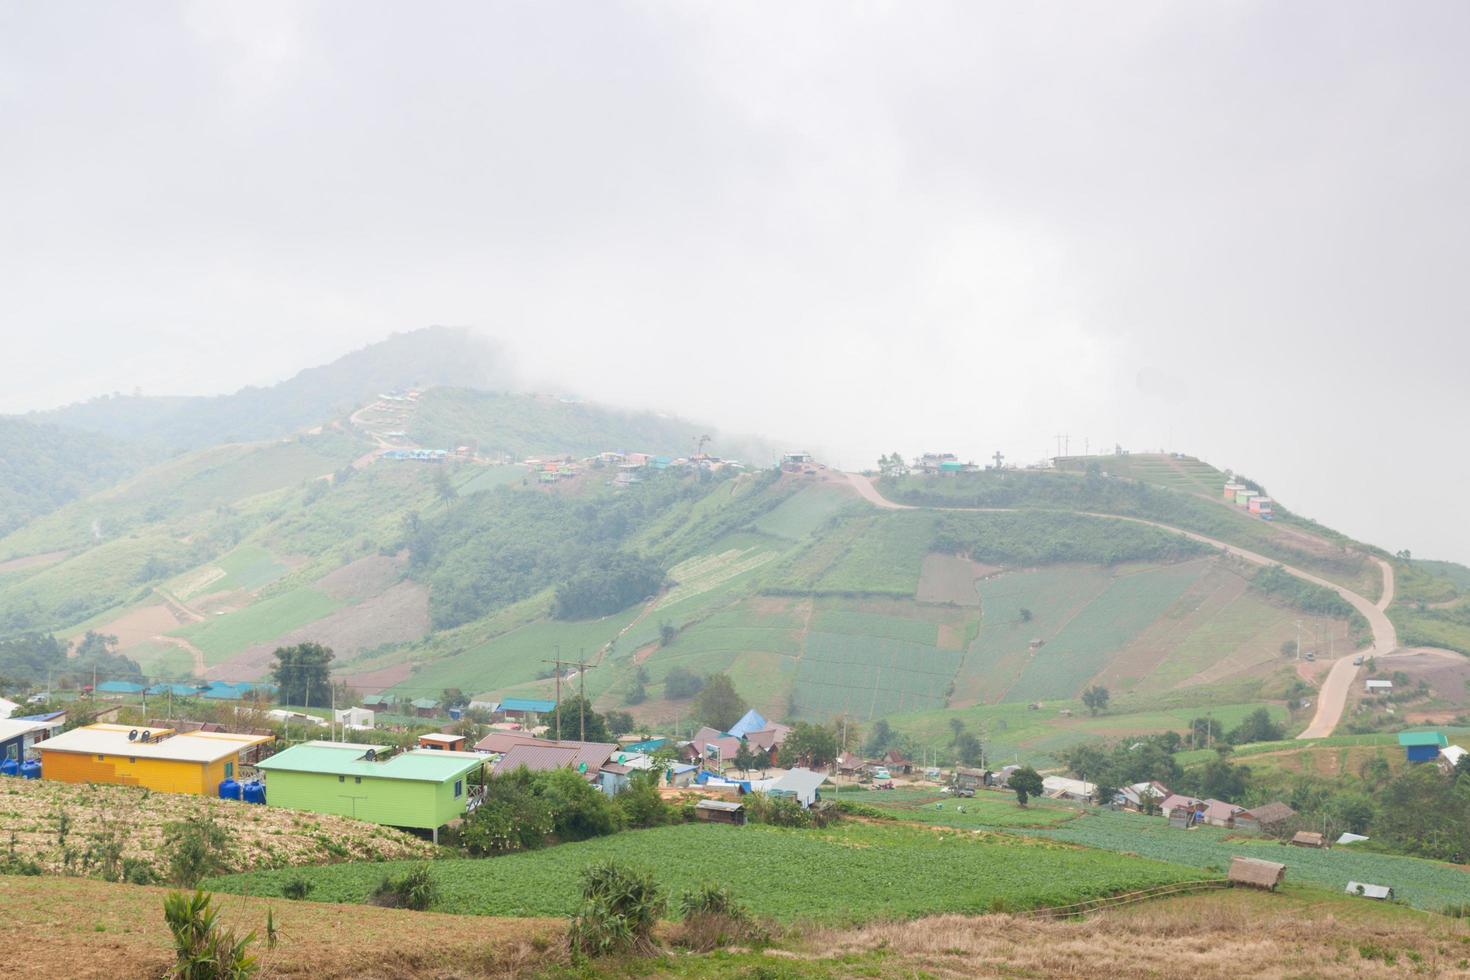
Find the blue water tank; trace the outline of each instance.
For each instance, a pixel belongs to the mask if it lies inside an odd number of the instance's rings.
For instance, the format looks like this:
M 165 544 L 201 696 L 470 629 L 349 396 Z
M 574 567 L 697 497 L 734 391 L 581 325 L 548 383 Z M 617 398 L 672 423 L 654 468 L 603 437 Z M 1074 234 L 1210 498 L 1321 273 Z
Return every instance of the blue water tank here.
M 258 780 L 243 783 L 243 798 L 246 803 L 255 804 L 264 804 L 266 800 L 264 783 Z
M 463 710 L 459 708 L 453 708 L 449 709 L 450 720 L 461 720 L 463 716 Z
M 40 779 L 42 774 L 42 766 L 39 760 L 31 760 L 23 763 L 20 768 L 21 774 L 25 779 Z
M 220 799 L 233 800 L 241 800 L 241 784 L 232 778 L 227 778 L 219 784 L 218 793 Z
M 2 762 L 0 762 L 0 775 L 9 776 L 15 776 L 19 775 L 20 765 L 15 759 L 7 758 Z

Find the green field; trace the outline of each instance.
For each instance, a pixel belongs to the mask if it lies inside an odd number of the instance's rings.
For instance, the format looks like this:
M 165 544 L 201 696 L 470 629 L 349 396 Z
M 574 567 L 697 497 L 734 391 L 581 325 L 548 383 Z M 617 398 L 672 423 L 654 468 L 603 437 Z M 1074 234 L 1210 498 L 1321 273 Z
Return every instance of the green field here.
M 1298 749 L 1367 746 L 1398 746 L 1398 733 L 1372 733 L 1357 735 L 1336 735 L 1318 739 L 1306 740 L 1293 739 L 1268 742 L 1260 742 L 1238 747 L 1234 750 L 1233 757 L 1247 757 L 1252 755 Z M 1198 749 L 1175 753 L 1174 758 L 1181 765 L 1187 766 L 1207 761 L 1217 755 L 1213 749 Z M 1452 726 L 1431 728 L 1424 726 L 1413 726 L 1407 731 L 1440 731 L 1453 741 L 1458 736 L 1470 736 L 1470 728 Z
M 1034 800 L 1025 808 L 1020 807 L 1012 795 L 983 792 L 972 798 L 955 798 L 941 794 L 935 789 L 876 791 L 841 796 L 846 800 L 872 806 L 900 820 L 930 826 L 942 826 L 960 829 L 1004 829 L 1054 827 L 1074 819 L 1082 812 L 1080 807 L 1042 799 Z
M 763 533 L 794 541 L 804 540 L 837 514 L 856 503 L 851 494 L 829 485 L 820 484 L 805 488 L 788 498 L 754 523 L 755 529 Z
M 815 583 L 815 591 L 820 592 L 891 595 L 912 598 L 917 592 L 924 557 L 930 552 L 933 533 L 934 516 L 926 513 L 886 512 L 871 518 L 872 524 L 847 544 L 847 548 Z
M 255 644 L 268 642 L 290 631 L 319 619 L 339 608 L 341 603 L 314 589 L 299 588 L 252 604 L 238 611 L 218 616 L 174 630 L 170 634 L 186 638 L 204 653 L 206 662 L 211 665 L 221 662 Z
M 469 472 L 468 477 L 455 486 L 460 496 L 465 496 L 478 492 L 495 489 L 499 487 L 517 484 L 529 478 L 529 471 L 523 466 L 512 464 L 497 464 L 474 468 Z
M 844 714 L 867 720 L 891 713 L 942 707 L 963 654 L 905 640 L 867 635 L 853 635 L 813 631 L 808 634 L 805 649 L 799 666 L 794 694 L 798 716 L 821 721 Z
M 676 893 L 713 879 L 758 913 L 787 921 L 849 922 L 950 912 L 973 913 L 1001 907 L 1015 909 L 1062 904 L 1158 884 L 1206 878 L 1196 869 L 1014 836 L 980 833 L 946 834 L 909 826 L 845 823 L 824 831 L 690 824 L 623 833 L 601 839 L 491 859 L 435 861 L 429 866 L 442 894 L 437 910 L 451 913 L 520 916 L 565 916 L 576 909 L 579 872 L 592 862 L 610 858 L 649 868 L 660 884 Z M 378 864 L 345 864 L 229 876 L 206 881 L 209 890 L 277 896 L 286 882 L 299 876 L 313 883 L 312 900 L 363 903 L 385 875 L 401 874 L 405 862 Z
M 1396 898 L 1418 908 L 1438 911 L 1452 903 L 1464 903 L 1470 895 L 1470 872 L 1453 865 L 1416 858 L 1379 854 L 1341 846 L 1323 850 L 1292 847 L 1267 839 L 1226 840 L 1231 831 L 1207 826 L 1185 831 L 1170 827 L 1166 819 L 1118 812 L 1092 810 L 1076 820 L 1052 829 L 1027 831 L 1048 838 L 1147 857 L 1211 871 L 1226 868 L 1234 855 L 1256 857 L 1287 864 L 1287 881 L 1313 883 L 1341 893 L 1349 880 L 1393 886 Z
M 289 569 L 270 551 L 257 545 L 247 544 L 236 548 L 216 561 L 214 565 L 225 572 L 225 576 L 208 584 L 205 591 L 212 593 L 242 589 L 252 591 L 258 589 L 283 576 Z

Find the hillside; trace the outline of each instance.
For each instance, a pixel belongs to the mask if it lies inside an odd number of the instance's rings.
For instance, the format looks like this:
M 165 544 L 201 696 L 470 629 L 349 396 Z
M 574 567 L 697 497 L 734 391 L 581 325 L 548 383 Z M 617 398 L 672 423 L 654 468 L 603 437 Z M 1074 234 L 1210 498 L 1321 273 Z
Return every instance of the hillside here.
M 152 453 L 95 433 L 81 432 L 31 420 L 0 417 L 0 536 L 10 532 L 68 502 L 111 485 L 151 461 Z
M 439 385 L 484 386 L 508 383 L 508 373 L 496 349 L 462 329 L 434 327 L 399 334 L 346 355 L 327 365 L 306 369 L 287 380 L 271 386 L 245 388 L 233 394 L 207 397 L 109 395 L 32 416 L 36 419 L 125 441 L 154 445 L 168 452 L 277 438 L 343 416 L 384 390 Z

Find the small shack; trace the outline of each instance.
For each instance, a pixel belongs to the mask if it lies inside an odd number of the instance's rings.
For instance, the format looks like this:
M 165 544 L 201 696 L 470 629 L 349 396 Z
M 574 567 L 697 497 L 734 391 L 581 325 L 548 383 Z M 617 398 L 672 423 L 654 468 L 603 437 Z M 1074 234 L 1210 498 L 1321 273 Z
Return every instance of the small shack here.
M 1439 756 L 1440 751 L 1448 745 L 1447 737 L 1438 732 L 1401 732 L 1398 736 L 1398 743 L 1406 750 L 1406 761 L 1415 763 L 1435 761 Z
M 1228 873 L 1228 880 L 1232 887 L 1238 885 L 1273 890 L 1284 881 L 1286 867 L 1284 864 L 1253 858 L 1236 856 L 1232 858 Z
M 466 736 L 459 734 L 451 734 L 439 732 L 421 734 L 418 738 L 418 747 L 423 749 L 460 752 L 465 751 Z
M 1284 827 L 1286 823 L 1296 816 L 1296 811 L 1283 802 L 1275 801 L 1234 814 L 1234 824 L 1236 829 L 1258 832 L 1271 833 Z
M 1462 760 L 1470 754 L 1462 747 L 1458 745 L 1448 745 L 1440 750 L 1438 766 L 1447 774 L 1454 771 Z
M 14 721 L 7 719 L 0 719 L 0 761 L 24 762 L 35 754 L 32 747 L 47 738 L 49 730 L 44 722 L 24 721 Z
M 1346 894 L 1384 901 L 1393 901 L 1394 893 L 1392 886 L 1387 886 L 1349 881 L 1345 890 Z
M 710 799 L 704 799 L 695 804 L 695 815 L 697 820 L 704 822 L 726 823 L 736 825 L 743 825 L 747 822 L 743 804 L 734 801 Z
M 1295 846 L 1317 848 L 1325 848 L 1327 843 L 1323 834 L 1318 832 L 1304 831 L 1299 831 L 1292 838 L 1290 843 Z
M 960 767 L 955 769 L 953 782 L 956 788 L 973 790 L 983 788 L 986 784 L 986 772 L 982 769 Z
M 426 697 L 415 699 L 409 703 L 416 717 L 431 718 L 437 716 L 439 712 L 440 702 L 436 699 Z

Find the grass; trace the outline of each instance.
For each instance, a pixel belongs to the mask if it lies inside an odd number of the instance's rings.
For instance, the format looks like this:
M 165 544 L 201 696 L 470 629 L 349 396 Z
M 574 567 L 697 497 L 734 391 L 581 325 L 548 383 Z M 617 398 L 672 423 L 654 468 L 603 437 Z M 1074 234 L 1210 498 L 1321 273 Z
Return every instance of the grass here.
M 909 826 L 848 823 L 821 831 L 692 824 L 628 832 L 606 838 L 487 860 L 444 860 L 429 866 L 442 895 L 439 911 L 485 915 L 568 915 L 576 907 L 578 874 L 587 864 L 607 857 L 650 868 L 661 885 L 675 892 L 717 879 L 738 900 L 775 919 L 845 923 L 946 912 L 978 912 L 997 907 L 1022 908 L 1060 903 L 1202 876 L 1194 869 L 1094 850 L 1066 847 L 1011 836 L 977 833 L 947 834 Z M 258 895 L 279 895 L 282 885 L 297 873 L 313 883 L 312 899 L 363 903 L 384 876 L 402 872 L 403 862 L 372 865 L 342 864 L 282 873 L 269 871 L 217 878 L 207 883 L 213 890 Z
M 798 671 L 794 695 L 797 707 L 793 715 L 822 721 L 843 713 L 866 720 L 901 711 L 943 706 L 963 654 L 923 644 L 877 636 L 809 631 Z
M 1076 820 L 1052 829 L 1027 831 L 1054 839 L 1177 863 L 1206 870 L 1227 868 L 1231 858 L 1242 853 L 1287 864 L 1287 881 L 1308 882 L 1341 892 L 1349 880 L 1392 885 L 1398 898 L 1417 908 L 1437 911 L 1453 902 L 1463 902 L 1470 889 L 1470 874 L 1458 866 L 1416 858 L 1379 854 L 1342 847 L 1326 849 L 1297 848 L 1272 842 L 1228 840 L 1232 832 L 1208 826 L 1186 831 L 1170 827 L 1164 818 L 1095 810 Z
M 960 799 L 940 794 L 937 788 L 927 789 L 876 791 L 841 796 L 846 800 L 872 806 L 900 820 L 930 826 L 942 826 L 963 829 L 1014 829 L 1058 826 L 1076 818 L 1081 812 L 1078 807 L 1045 800 L 1034 800 L 1025 808 L 1020 807 L 1013 796 L 980 792 L 974 798 Z
M 754 523 L 755 529 L 763 533 L 794 541 L 804 540 L 816 532 L 820 527 L 855 501 L 850 494 L 829 485 L 820 484 L 805 488 L 784 500 L 775 508 Z
M 1233 754 L 1237 758 L 1296 749 L 1371 746 L 1398 746 L 1397 733 L 1371 733 L 1358 735 L 1336 735 L 1308 741 L 1290 739 L 1278 741 L 1254 743 L 1236 748 Z M 1199 749 L 1176 752 L 1174 758 L 1180 765 L 1187 766 L 1207 761 L 1217 755 L 1213 749 Z M 1449 727 L 1411 726 L 1405 730 L 1416 731 L 1430 730 L 1443 732 L 1453 740 L 1457 735 L 1470 737 L 1470 728 Z
M 186 638 L 203 652 L 207 663 L 219 663 L 257 643 L 264 643 L 325 616 L 340 607 L 340 602 L 314 589 L 299 588 L 262 600 L 235 612 L 212 618 L 174 630 L 170 634 Z

